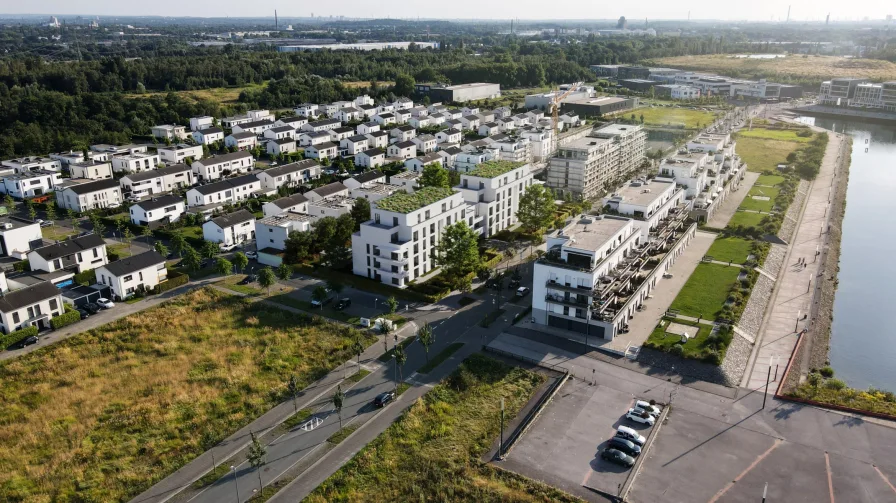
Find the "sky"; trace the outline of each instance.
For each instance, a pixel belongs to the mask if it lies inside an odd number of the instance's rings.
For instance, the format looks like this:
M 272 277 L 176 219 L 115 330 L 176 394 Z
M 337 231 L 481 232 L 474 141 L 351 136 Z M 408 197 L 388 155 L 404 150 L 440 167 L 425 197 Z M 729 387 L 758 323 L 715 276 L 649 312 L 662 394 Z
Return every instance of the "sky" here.
M 712 19 L 766 21 L 787 18 L 788 1 L 756 0 L 737 2 L 671 2 L 667 0 L 641 0 L 637 2 L 599 2 L 592 0 L 570 0 L 556 4 L 540 0 L 468 0 L 393 2 L 362 0 L 333 0 L 326 2 L 304 2 L 277 0 L 262 2 L 248 2 L 244 0 L 196 0 L 189 2 L 178 0 L 157 0 L 133 3 L 116 0 L 38 0 L 17 3 L 10 0 L 0 3 L 0 14 L 86 15 L 136 15 L 219 17 L 271 17 L 276 8 L 280 17 L 330 16 L 461 19 L 542 19 L 616 19 L 622 15 L 631 20 L 656 19 L 687 19 L 689 9 L 692 19 Z M 896 14 L 896 5 L 885 0 L 872 0 L 854 4 L 837 0 L 795 0 L 790 2 L 792 6 L 791 20 L 822 20 L 830 12 L 832 19 L 857 20 L 867 16 L 871 19 L 882 19 L 888 14 Z M 560 8 L 550 10 L 555 4 Z

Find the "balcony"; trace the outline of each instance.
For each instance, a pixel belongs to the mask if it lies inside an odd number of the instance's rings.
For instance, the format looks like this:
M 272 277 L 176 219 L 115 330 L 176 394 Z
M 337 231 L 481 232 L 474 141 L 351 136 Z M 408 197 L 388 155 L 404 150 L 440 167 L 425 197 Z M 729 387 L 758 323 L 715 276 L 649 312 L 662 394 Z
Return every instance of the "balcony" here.
M 567 297 L 559 295 L 546 294 L 545 299 L 546 302 L 555 303 L 582 308 L 588 308 L 592 303 L 589 301 L 590 297 L 585 297 L 583 300 L 576 297 Z
M 388 261 L 395 264 L 403 266 L 408 264 L 410 259 L 405 257 L 399 256 L 395 258 L 391 258 L 391 256 L 379 256 L 379 260 Z
M 550 289 L 558 290 L 575 294 L 587 295 L 592 296 L 593 286 L 585 286 L 567 285 L 550 279 L 546 281 L 545 286 Z

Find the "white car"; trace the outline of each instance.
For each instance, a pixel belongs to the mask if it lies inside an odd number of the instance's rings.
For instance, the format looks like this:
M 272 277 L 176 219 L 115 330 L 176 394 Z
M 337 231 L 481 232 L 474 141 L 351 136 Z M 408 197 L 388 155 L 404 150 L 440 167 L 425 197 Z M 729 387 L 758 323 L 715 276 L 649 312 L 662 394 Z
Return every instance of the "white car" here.
M 110 309 L 114 307 L 116 305 L 109 299 L 103 298 L 99 298 L 96 302 L 99 306 L 105 309 Z
M 652 426 L 655 422 L 655 418 L 649 414 L 646 414 L 638 409 L 633 408 L 628 411 L 625 417 L 630 420 L 643 424 L 646 424 Z
M 235 244 L 228 244 L 222 243 L 219 245 L 219 249 L 223 252 L 228 252 L 233 250 L 237 248 L 238 245 L 234 243 Z
M 252 259 L 257 259 L 258 257 L 258 253 L 255 251 L 247 251 L 245 254 L 247 258 Z
M 648 412 L 651 416 L 657 417 L 660 415 L 661 411 L 659 407 L 652 405 L 647 401 L 641 400 L 637 400 L 633 408 Z

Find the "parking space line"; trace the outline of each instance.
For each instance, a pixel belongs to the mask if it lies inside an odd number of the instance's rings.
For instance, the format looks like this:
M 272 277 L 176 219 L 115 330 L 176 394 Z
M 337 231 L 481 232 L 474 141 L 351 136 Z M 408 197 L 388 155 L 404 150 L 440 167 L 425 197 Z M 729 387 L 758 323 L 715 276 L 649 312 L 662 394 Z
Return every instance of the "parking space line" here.
M 775 449 L 784 442 L 782 439 L 776 439 L 773 445 L 758 457 L 743 471 L 710 499 L 708 503 L 714 503 L 717 501 L 737 482 L 744 477 Z M 833 495 L 832 500 L 833 502 Z
M 831 467 L 830 466 L 829 453 L 825 450 L 825 458 L 827 475 L 830 498 L 831 503 L 835 503 L 834 493 L 833 488 Z
M 875 470 L 880 476 L 894 492 L 895 494 L 896 492 L 896 488 L 890 481 L 881 471 L 876 465 L 872 465 Z

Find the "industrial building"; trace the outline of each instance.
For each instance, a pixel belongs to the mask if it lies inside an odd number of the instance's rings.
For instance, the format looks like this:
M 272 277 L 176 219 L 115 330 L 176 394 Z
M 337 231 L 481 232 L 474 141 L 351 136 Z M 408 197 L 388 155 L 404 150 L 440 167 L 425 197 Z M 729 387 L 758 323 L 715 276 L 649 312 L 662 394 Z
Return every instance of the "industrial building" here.
M 415 85 L 415 93 L 428 96 L 432 102 L 465 102 L 474 100 L 489 99 L 501 97 L 500 84 L 486 83 L 473 83 L 448 86 L 433 84 L 421 83 Z
M 650 88 L 658 84 L 659 82 L 651 80 L 639 79 L 619 79 L 618 84 L 623 87 L 639 92 L 644 92 L 649 91 Z
M 560 109 L 562 113 L 575 113 L 582 117 L 597 117 L 608 114 L 628 110 L 637 107 L 639 99 L 635 97 L 595 97 L 593 98 L 585 98 L 577 100 L 564 101 L 561 105 Z

